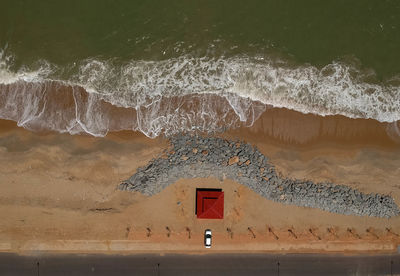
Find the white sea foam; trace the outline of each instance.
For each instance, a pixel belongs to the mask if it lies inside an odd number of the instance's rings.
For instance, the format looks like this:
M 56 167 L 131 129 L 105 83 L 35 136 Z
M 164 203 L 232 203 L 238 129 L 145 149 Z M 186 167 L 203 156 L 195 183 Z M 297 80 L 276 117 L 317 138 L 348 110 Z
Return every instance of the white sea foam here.
M 192 58 L 183 57 L 162 61 L 134 61 L 117 69 L 106 62 L 100 62 L 96 60 L 87 61 L 81 67 L 77 82 L 88 90 L 99 94 L 106 100 L 116 105 L 135 108 L 146 104 L 149 98 L 167 97 L 197 93 L 214 93 L 222 95 L 228 93 L 277 107 L 284 107 L 306 113 L 313 113 L 321 115 L 332 115 L 339 114 L 353 118 L 370 118 L 383 122 L 392 122 L 400 119 L 400 87 L 387 84 L 376 84 L 359 81 L 360 76 L 352 76 L 361 73 L 354 68 L 344 64 L 336 62 L 330 64 L 321 69 L 309 65 L 292 68 L 285 65 L 280 65 L 268 60 L 258 60 L 242 57 L 223 59 Z M 235 108 L 240 117 L 240 107 Z
M 30 70 L 29 68 L 23 67 L 16 72 L 10 71 L 10 66 L 12 63 L 13 57 L 10 55 L 6 55 L 5 50 L 0 50 L 0 84 L 10 84 L 14 83 L 18 81 L 35 82 L 39 82 L 44 80 L 52 71 L 50 64 L 46 62 L 41 62 L 41 65 L 38 70 Z
M 76 65 L 77 73 L 66 79 L 50 77 L 54 67 L 44 62 L 40 69 L 32 72 L 25 67 L 13 73 L 9 68 L 10 58 L 0 52 L 0 83 L 4 85 L 13 85 L 13 93 L 0 91 L 0 118 L 17 120 L 20 125 L 30 128 L 44 128 L 73 133 L 86 132 L 96 136 L 104 136 L 109 130 L 128 129 L 140 130 L 150 137 L 186 130 L 218 131 L 222 128 L 235 126 L 239 120 L 250 126 L 265 109 L 265 105 L 288 108 L 305 113 L 312 113 L 325 116 L 339 114 L 353 118 L 370 118 L 383 122 L 394 122 L 400 120 L 400 87 L 386 83 L 370 83 L 363 81 L 364 75 L 354 67 L 338 62 L 334 62 L 320 69 L 310 65 L 292 66 L 264 58 L 235 57 L 229 58 L 195 58 L 186 56 L 160 61 L 133 61 L 121 65 L 114 62 L 91 59 Z M 46 103 L 49 81 L 73 87 L 74 110 L 66 109 L 62 117 Z M 115 111 L 105 105 L 101 100 L 124 109 L 127 116 L 118 120 L 113 118 Z M 88 94 L 84 98 L 78 87 L 84 88 Z M 212 95 L 219 95 L 223 100 L 217 103 Z M 12 111 L 12 104 L 18 104 L 18 111 Z M 191 101 L 197 102 L 195 106 L 191 110 Z M 167 101 L 174 98 L 174 103 Z M 130 108 L 136 113 L 129 113 Z M 58 121 L 64 119 L 64 124 Z

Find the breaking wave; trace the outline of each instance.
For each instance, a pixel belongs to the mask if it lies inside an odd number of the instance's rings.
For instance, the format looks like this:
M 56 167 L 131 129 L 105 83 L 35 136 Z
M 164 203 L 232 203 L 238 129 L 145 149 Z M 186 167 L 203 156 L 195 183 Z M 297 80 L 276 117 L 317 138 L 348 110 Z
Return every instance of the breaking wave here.
M 283 107 L 306 113 L 312 113 L 324 116 L 340 114 L 352 118 L 369 118 L 384 122 L 395 122 L 400 120 L 400 87 L 395 81 L 373 82 L 374 73 L 361 71 L 354 66 L 338 62 L 334 62 L 321 68 L 309 65 L 291 65 L 286 62 L 260 57 L 253 58 L 242 56 L 227 58 L 198 58 L 187 56 L 158 61 L 132 61 L 122 64 L 112 60 L 89 59 L 61 68 L 41 60 L 36 69 L 24 67 L 11 71 L 12 58 L 0 51 L 0 118 L 17 121 L 18 125 L 33 130 L 51 130 L 76 134 L 85 132 L 95 136 L 104 136 L 109 131 L 130 129 L 140 131 L 149 137 L 155 137 L 161 134 L 171 135 L 178 132 L 195 130 L 207 132 L 220 131 L 242 125 L 251 126 L 268 106 Z

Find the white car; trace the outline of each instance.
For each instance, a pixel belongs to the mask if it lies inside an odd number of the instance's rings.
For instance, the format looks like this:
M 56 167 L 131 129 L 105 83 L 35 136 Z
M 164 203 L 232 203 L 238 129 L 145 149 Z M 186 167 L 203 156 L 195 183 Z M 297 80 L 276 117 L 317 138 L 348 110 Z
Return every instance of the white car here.
M 210 229 L 206 229 L 208 230 L 205 230 L 204 239 L 204 243 L 206 248 L 211 248 L 212 240 L 212 234 Z

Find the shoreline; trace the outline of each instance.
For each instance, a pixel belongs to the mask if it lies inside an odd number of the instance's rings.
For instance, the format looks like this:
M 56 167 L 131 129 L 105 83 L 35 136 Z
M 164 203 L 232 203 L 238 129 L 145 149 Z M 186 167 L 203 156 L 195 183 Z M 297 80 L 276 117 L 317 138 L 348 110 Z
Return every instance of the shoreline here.
M 233 130 L 240 131 L 247 128 L 251 132 L 259 135 L 268 136 L 284 142 L 299 144 L 312 143 L 321 139 L 331 141 L 348 142 L 357 138 L 359 142 L 375 144 L 379 143 L 400 144 L 400 121 L 389 123 L 389 120 L 365 119 L 375 117 L 364 113 L 344 115 L 325 115 L 324 111 L 312 113 L 313 108 L 306 114 L 296 110 L 305 110 L 295 108 L 275 107 L 247 97 L 243 97 L 228 92 L 220 95 L 212 93 L 197 93 L 186 95 L 161 97 L 153 101 L 145 97 L 139 102 L 129 102 L 133 100 L 128 98 L 120 102 L 109 95 L 90 93 L 80 86 L 68 85 L 61 85 L 54 81 L 47 81 L 43 83 L 28 83 L 22 81 L 10 84 L 0 84 L 0 93 L 2 104 L 1 117 L 20 122 L 27 130 L 44 132 L 55 131 L 72 134 L 87 134 L 99 137 L 104 137 L 113 132 L 128 131 L 140 131 L 148 137 L 154 138 L 164 135 L 170 136 L 195 129 L 200 132 L 217 133 Z M 335 114 L 348 114 L 344 111 L 338 110 Z M 31 99 L 35 99 L 35 105 L 30 104 Z M 357 120 L 351 117 L 362 117 Z
M 239 125 L 224 132 L 218 132 L 213 135 L 220 137 L 236 137 L 236 139 L 247 140 L 256 142 L 263 141 L 267 141 L 271 143 L 299 148 L 311 148 L 318 144 L 323 144 L 327 145 L 336 143 L 336 146 L 359 147 L 373 147 L 384 150 L 400 149 L 400 132 L 397 137 L 392 131 L 390 126 L 396 123 L 379 122 L 372 119 L 356 119 L 350 118 L 340 115 L 334 115 L 322 116 L 310 113 L 306 114 L 285 108 L 268 107 L 255 120 L 252 126 Z M 18 127 L 16 121 L 0 119 L 0 135 L 5 132 L 17 130 L 25 134 L 30 133 L 41 136 L 56 135 L 87 138 L 85 137 L 90 137 L 94 139 L 115 138 L 123 138 L 128 139 L 137 135 L 147 137 L 139 131 L 126 130 L 110 131 L 105 137 L 96 137 L 85 133 L 72 135 L 48 130 L 33 131 Z M 163 135 L 150 139 L 163 139 Z M 198 133 L 208 135 L 202 131 Z
M 234 137 L 241 137 L 247 141 L 252 141 L 256 142 L 265 141 L 300 149 L 314 148 L 317 145 L 325 145 L 336 144 L 338 146 L 354 148 L 359 147 L 372 147 L 383 150 L 400 149 L 400 140 L 397 140 L 388 129 L 391 124 L 379 122 L 371 119 L 353 119 L 341 115 L 323 116 L 312 114 L 305 114 L 284 108 L 269 108 L 259 117 L 251 127 L 245 127 L 229 130 L 221 135 L 223 136 Z

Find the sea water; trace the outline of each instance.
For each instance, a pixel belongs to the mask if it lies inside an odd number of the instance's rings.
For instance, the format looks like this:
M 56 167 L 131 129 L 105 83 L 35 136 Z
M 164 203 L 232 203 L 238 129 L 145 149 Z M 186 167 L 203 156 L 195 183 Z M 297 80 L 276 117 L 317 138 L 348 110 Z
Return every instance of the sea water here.
M 199 130 L 209 132 L 221 131 L 241 125 L 251 126 L 268 107 L 281 107 L 324 116 L 340 114 L 352 118 L 367 118 L 396 124 L 400 116 L 400 2 L 363 0 L 345 1 L 100 1 L 14 1 L 2 0 L 0 12 L 0 118 L 17 121 L 18 125 L 33 130 L 50 130 L 74 134 L 87 133 L 96 136 L 104 136 L 110 131 L 129 129 L 142 132 L 149 137 Z

